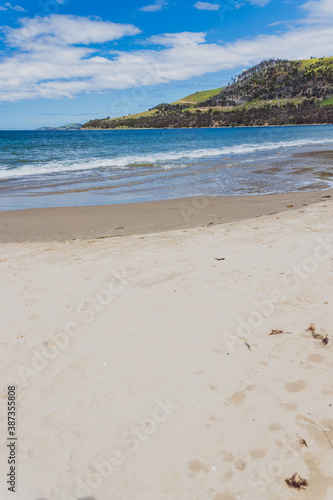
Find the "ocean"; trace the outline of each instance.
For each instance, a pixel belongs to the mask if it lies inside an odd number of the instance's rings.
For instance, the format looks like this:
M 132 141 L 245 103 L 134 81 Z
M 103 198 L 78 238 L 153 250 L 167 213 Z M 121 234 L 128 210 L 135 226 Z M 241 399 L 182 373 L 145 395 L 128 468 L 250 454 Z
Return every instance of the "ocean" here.
M 9 210 L 56 206 L 99 205 L 154 200 L 202 195 L 251 195 L 331 188 L 333 184 L 333 125 L 317 126 L 293 126 L 246 128 L 141 130 L 75 131 L 0 131 L 0 210 Z

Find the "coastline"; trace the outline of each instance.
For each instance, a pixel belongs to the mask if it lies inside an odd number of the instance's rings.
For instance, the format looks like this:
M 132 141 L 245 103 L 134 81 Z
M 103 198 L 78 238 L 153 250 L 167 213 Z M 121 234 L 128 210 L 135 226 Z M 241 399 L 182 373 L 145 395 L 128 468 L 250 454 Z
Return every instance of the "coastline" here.
M 178 229 L 186 229 L 209 225 L 214 225 L 244 220 L 268 215 L 274 213 L 298 209 L 333 197 L 333 188 L 317 191 L 301 191 L 279 194 L 260 195 L 202 196 L 136 203 L 113 205 L 100 205 L 76 207 L 43 208 L 8 211 L 0 211 L 0 243 L 16 242 L 66 241 L 76 239 L 90 239 L 114 237 L 136 234 L 156 233 Z
M 137 128 L 133 127 L 106 128 L 106 129 L 100 128 L 96 128 L 86 127 L 78 130 L 85 131 L 96 131 L 125 130 L 176 130 L 211 129 L 221 129 L 244 128 L 264 128 L 281 127 L 318 126 L 322 126 L 333 125 L 333 123 L 324 123 L 302 124 L 296 124 L 288 123 L 290 124 L 272 125 L 235 125 L 231 126 L 197 127 L 167 127 L 155 128 L 141 127 Z

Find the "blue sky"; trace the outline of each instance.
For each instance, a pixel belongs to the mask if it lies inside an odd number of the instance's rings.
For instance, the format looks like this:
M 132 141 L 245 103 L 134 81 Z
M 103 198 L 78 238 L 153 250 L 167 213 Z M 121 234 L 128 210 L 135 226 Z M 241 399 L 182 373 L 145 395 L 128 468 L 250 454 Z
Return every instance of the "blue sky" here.
M 131 1 L 79 0 L 0 1 L 0 129 L 27 129 L 45 125 L 58 125 L 73 122 L 84 122 L 94 117 L 119 116 L 144 110 L 163 102 L 170 102 L 193 92 L 222 86 L 243 69 L 269 57 L 275 57 L 292 59 L 329 56 L 328 49 L 333 45 L 333 0 L 213 0 L 209 2 L 182 0 Z

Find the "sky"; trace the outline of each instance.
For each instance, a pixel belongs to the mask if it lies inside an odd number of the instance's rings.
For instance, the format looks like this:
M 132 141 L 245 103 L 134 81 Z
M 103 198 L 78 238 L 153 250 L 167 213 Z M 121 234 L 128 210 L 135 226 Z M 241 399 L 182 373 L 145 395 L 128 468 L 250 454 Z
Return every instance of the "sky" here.
M 223 86 L 244 69 L 268 58 L 299 59 L 333 55 L 329 50 L 333 45 L 333 0 L 214 0 L 210 2 L 191 0 L 108 0 L 16 0 L 11 3 L 0 0 L 0 129 L 32 129 L 42 126 L 55 126 L 75 122 L 82 123 L 94 118 L 122 116 L 148 109 L 162 102 L 171 102 L 194 92 Z

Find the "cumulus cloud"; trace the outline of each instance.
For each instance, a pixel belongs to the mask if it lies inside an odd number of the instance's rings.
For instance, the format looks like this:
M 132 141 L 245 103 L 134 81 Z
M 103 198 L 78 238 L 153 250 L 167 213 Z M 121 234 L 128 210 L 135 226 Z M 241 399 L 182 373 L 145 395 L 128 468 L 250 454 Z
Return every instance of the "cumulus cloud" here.
M 41 46 L 65 46 L 77 44 L 93 44 L 102 43 L 119 39 L 125 36 L 139 34 L 140 30 L 132 25 L 119 24 L 81 17 L 66 15 L 53 15 L 46 17 L 37 17 L 33 19 L 24 19 L 20 28 L 7 28 L 6 32 L 7 36 L 7 42 L 13 46 L 23 48 Z
M 194 5 L 195 8 L 199 10 L 214 11 L 216 11 L 220 9 L 222 7 L 218 4 L 215 4 L 207 2 L 197 1 Z
M 146 12 L 157 12 L 163 9 L 167 4 L 168 3 L 164 0 L 156 0 L 153 4 L 147 5 L 138 9 L 139 11 Z
M 19 28 L 5 30 L 6 42 L 15 49 L 6 57 L 0 58 L 0 101 L 16 101 L 20 99 L 47 98 L 71 98 L 84 93 L 101 93 L 119 89 L 125 89 L 185 80 L 207 73 L 242 67 L 247 67 L 270 57 L 293 59 L 306 58 L 313 54 L 319 56 L 327 54 L 327 47 L 333 46 L 333 31 L 330 24 L 305 25 L 296 29 L 291 29 L 283 34 L 262 35 L 225 44 L 206 43 L 206 33 L 168 33 L 149 37 L 141 49 L 126 51 L 112 50 L 112 46 L 104 44 L 128 35 L 133 36 L 141 31 L 134 26 L 117 24 L 86 18 L 53 15 L 45 18 L 26 19 Z

